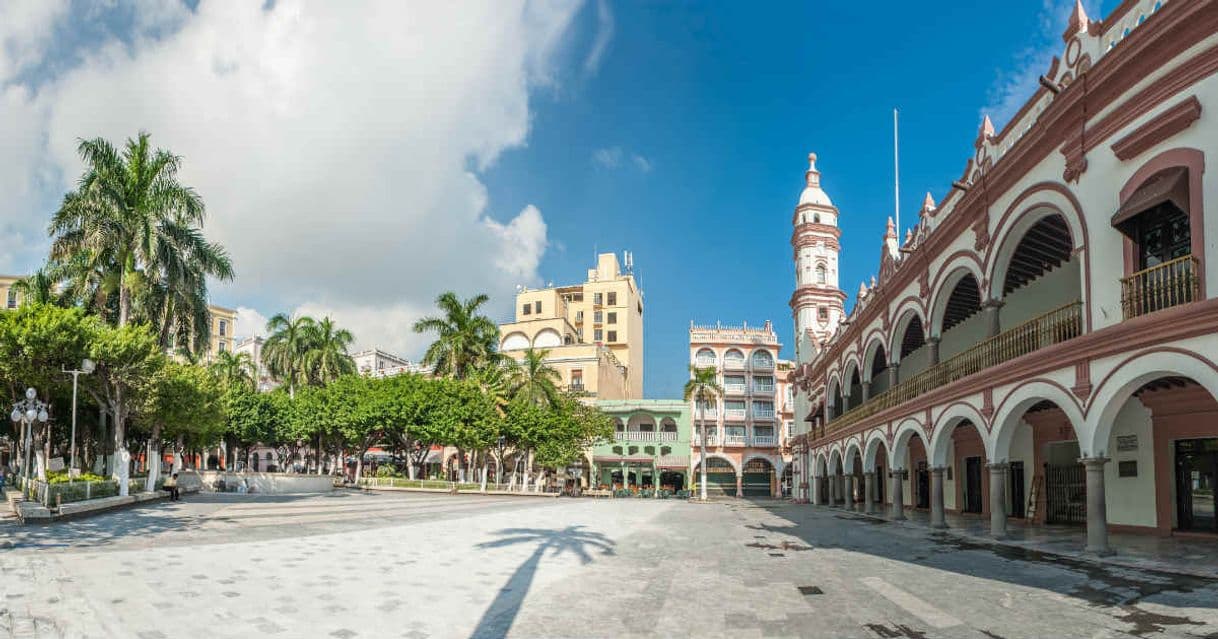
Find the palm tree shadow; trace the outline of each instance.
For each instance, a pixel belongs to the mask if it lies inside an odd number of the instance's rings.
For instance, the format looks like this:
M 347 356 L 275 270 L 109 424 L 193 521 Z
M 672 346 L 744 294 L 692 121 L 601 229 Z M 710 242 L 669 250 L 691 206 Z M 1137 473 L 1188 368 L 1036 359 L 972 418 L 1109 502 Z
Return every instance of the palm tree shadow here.
M 541 560 L 548 550 L 554 557 L 566 552 L 574 553 L 584 565 L 593 561 L 590 551 L 597 551 L 604 556 L 614 556 L 614 542 L 602 533 L 580 530 L 583 526 L 574 525 L 559 529 L 519 528 L 504 529 L 496 532 L 502 538 L 478 544 L 477 549 L 492 549 L 521 544 L 536 544 L 536 549 L 514 572 L 484 613 L 470 637 L 476 639 L 506 636 L 519 612 Z

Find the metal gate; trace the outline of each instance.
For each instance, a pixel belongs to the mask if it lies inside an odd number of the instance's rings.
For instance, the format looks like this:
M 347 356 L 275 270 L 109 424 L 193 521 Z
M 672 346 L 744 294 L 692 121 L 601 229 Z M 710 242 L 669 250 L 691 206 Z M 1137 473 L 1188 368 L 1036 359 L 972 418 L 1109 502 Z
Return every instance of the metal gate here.
M 1080 464 L 1065 466 L 1052 466 L 1045 464 L 1046 524 L 1086 524 L 1086 484 L 1085 467 Z

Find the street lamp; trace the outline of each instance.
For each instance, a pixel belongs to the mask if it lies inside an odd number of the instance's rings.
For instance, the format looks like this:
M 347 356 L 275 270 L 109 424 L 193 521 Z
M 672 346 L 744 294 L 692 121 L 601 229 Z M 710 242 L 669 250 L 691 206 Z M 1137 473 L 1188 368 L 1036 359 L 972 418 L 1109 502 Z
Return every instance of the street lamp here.
M 48 419 L 47 406 L 44 402 L 37 400 L 35 388 L 30 387 L 25 392 L 25 399 L 14 403 L 10 417 L 13 422 L 20 422 L 25 430 L 25 460 L 23 471 L 27 486 L 29 485 L 32 448 L 32 430 L 34 422 L 46 423 Z
M 82 362 L 80 369 L 62 369 L 63 372 L 71 374 L 73 379 L 72 412 L 72 419 L 70 449 L 69 478 L 71 479 L 76 471 L 78 470 L 76 462 L 76 440 L 77 406 L 77 398 L 78 378 L 80 374 L 91 374 L 95 368 L 95 363 L 86 357 Z

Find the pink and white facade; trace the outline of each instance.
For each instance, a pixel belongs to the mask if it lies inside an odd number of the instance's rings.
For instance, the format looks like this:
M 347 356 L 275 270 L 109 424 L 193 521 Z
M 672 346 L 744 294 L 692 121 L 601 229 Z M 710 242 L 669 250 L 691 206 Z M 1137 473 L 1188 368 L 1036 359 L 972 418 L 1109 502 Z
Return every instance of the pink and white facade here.
M 1077 6 L 1063 35 L 1063 47 L 1034 95 L 1000 132 L 985 118 L 961 177 L 943 190 L 938 204 L 929 194 L 913 228 L 901 238 L 892 226 L 878 230 L 881 257 L 876 280 L 862 287 L 845 321 L 815 324 L 806 309 L 831 302 L 836 293 L 801 275 L 820 245 L 837 244 L 836 229 L 825 229 L 828 196 L 797 204 L 793 235 L 798 286 L 791 302 L 798 333 L 795 457 L 797 498 L 904 516 L 907 508 L 925 508 L 936 527 L 950 510 L 989 518 L 994 535 L 1004 535 L 1009 521 L 1085 525 L 1088 551 L 1107 553 L 1109 528 L 1160 534 L 1218 534 L 1214 486 L 1218 473 L 1218 261 L 1210 259 L 1218 233 L 1218 178 L 1206 165 L 1218 159 L 1218 3 L 1181 0 L 1125 0 L 1100 22 Z
M 723 393 L 712 406 L 700 407 L 691 401 L 693 427 L 691 463 L 692 477 L 697 478 L 702 460 L 702 419 L 705 424 L 710 488 L 716 492 L 738 496 L 777 496 L 781 494 L 785 472 L 789 474 L 788 464 L 790 457 L 786 440 L 794 414 L 789 400 L 789 376 L 794 364 L 777 358 L 781 347 L 771 322 L 767 321 L 760 327 L 698 326 L 690 323 L 690 364 L 699 368 L 715 368 Z

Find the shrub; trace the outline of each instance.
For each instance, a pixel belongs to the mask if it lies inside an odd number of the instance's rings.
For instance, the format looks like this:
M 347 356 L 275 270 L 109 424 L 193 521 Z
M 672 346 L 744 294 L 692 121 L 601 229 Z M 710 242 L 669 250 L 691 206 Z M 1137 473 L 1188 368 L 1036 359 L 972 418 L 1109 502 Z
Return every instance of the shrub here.
M 633 497 L 633 493 L 627 489 L 615 489 L 612 495 L 616 498 L 626 498 Z
M 67 469 L 60 471 L 47 471 L 47 483 L 56 484 L 74 482 L 91 482 L 108 481 L 110 478 L 97 475 L 90 472 L 82 472 L 78 478 L 70 478 Z
M 400 475 L 393 466 L 387 464 L 379 466 L 376 472 L 376 477 L 383 478 L 391 478 L 400 477 Z

